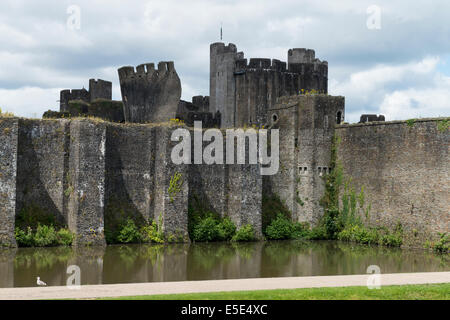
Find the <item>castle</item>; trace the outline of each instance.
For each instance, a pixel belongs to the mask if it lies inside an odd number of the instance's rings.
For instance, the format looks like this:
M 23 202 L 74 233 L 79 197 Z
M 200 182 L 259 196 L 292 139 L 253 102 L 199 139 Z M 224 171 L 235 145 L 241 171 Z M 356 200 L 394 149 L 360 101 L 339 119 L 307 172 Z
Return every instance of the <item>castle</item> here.
M 350 189 L 365 195 L 363 204 L 366 222 L 370 225 L 391 228 L 399 221 L 403 225 L 407 245 L 422 245 L 427 240 L 436 238 L 440 232 L 450 232 L 450 175 L 448 118 L 418 119 L 411 121 L 386 121 L 382 115 L 362 115 L 359 124 L 345 124 L 345 97 L 328 95 L 328 63 L 317 59 L 313 50 L 293 49 L 288 51 L 287 62 L 260 58 L 247 60 L 234 44 L 214 43 L 210 45 L 210 97 L 196 96 L 190 102 L 181 100 L 181 84 L 173 62 L 160 62 L 157 67 L 152 63 L 122 67 L 118 71 L 123 101 L 111 101 L 111 83 L 101 80 L 90 80 L 88 89 L 61 91 L 60 111 L 47 111 L 43 120 L 0 118 L 0 243 L 15 246 L 14 231 L 16 215 L 30 205 L 51 213 L 77 235 L 75 244 L 105 244 L 106 221 L 119 211 L 127 211 L 147 221 L 161 219 L 163 231 L 188 241 L 188 207 L 195 205 L 229 218 L 239 227 L 251 223 L 258 237 L 262 237 L 262 208 L 264 199 L 277 196 L 292 213 L 292 220 L 317 224 L 323 214 L 321 202 L 326 187 L 324 177 L 331 172 L 332 161 L 340 162 L 346 182 L 344 193 Z M 204 128 L 266 127 L 280 130 L 280 169 L 274 176 L 260 176 L 259 164 L 208 164 L 176 165 L 171 162 L 171 150 L 175 144 L 170 135 L 180 124 L 175 119 L 183 120 L 190 131 L 194 121 L 202 121 Z M 174 177 L 178 177 L 177 188 L 173 189 Z

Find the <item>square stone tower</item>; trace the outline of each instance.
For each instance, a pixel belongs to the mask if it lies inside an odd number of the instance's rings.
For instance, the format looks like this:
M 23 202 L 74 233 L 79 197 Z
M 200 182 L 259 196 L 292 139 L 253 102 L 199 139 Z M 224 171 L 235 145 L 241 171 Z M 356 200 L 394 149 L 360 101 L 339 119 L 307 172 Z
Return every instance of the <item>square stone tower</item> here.
M 276 175 L 265 177 L 264 186 L 264 192 L 278 195 L 293 215 L 293 220 L 301 222 L 307 222 L 314 226 L 323 214 L 323 209 L 319 203 L 324 193 L 325 182 L 324 177 L 330 173 L 331 148 L 334 134 L 335 125 L 343 121 L 345 109 L 345 98 L 340 96 L 323 95 L 299 95 L 279 98 L 275 107 L 269 110 L 268 115 L 272 129 L 280 129 L 280 169 Z

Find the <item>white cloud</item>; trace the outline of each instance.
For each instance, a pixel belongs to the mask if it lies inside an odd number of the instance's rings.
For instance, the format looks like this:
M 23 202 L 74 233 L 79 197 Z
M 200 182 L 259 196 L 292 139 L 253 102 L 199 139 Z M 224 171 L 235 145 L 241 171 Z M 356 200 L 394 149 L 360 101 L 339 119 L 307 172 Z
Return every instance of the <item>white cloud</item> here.
M 89 78 L 103 78 L 113 82 L 115 99 L 120 99 L 117 68 L 126 65 L 136 65 L 141 63 L 174 60 L 183 85 L 183 99 L 190 100 L 190 95 L 207 94 L 209 71 L 209 44 L 219 40 L 220 23 L 223 23 L 224 41 L 234 43 L 249 57 L 264 57 L 286 60 L 287 50 L 294 47 L 307 47 L 315 49 L 317 57 L 329 61 L 330 93 L 346 95 L 348 119 L 355 122 L 363 112 L 381 112 L 381 106 L 394 117 L 401 116 L 392 110 L 396 104 L 411 105 L 411 110 L 423 102 L 417 92 L 429 93 L 429 99 L 437 99 L 435 105 L 445 106 L 445 90 L 436 79 L 438 58 L 450 53 L 450 26 L 447 22 L 450 3 L 444 0 L 413 2 L 405 0 L 394 1 L 380 0 L 375 3 L 382 8 L 381 30 L 371 31 L 366 28 L 367 6 L 374 4 L 372 0 L 325 1 L 305 0 L 264 1 L 260 0 L 153 0 L 149 1 L 135 0 L 79 0 L 75 2 L 81 9 L 81 29 L 77 31 L 68 30 L 66 24 L 68 18 L 67 7 L 73 2 L 42 0 L 1 0 L 0 8 L 0 87 L 7 96 L 0 96 L 0 104 L 30 117 L 39 106 L 43 112 L 58 99 L 59 94 L 49 95 L 56 88 L 79 88 L 86 84 Z M 24 103 L 33 87 L 32 101 Z
M 399 65 L 378 65 L 367 70 L 351 73 L 342 83 L 335 79 L 330 82 L 330 94 L 346 95 L 347 122 L 357 122 L 361 113 L 380 113 L 385 115 L 387 120 L 397 120 L 413 117 L 430 117 L 449 114 L 450 106 L 450 79 L 436 71 L 440 60 L 438 57 L 427 57 L 420 61 Z
M 0 89 L 0 107 L 3 112 L 11 112 L 18 116 L 25 116 L 35 118 L 40 118 L 44 112 L 50 109 L 53 110 L 59 110 L 59 101 L 58 103 L 60 88 L 45 89 L 33 87 L 26 87 L 24 88 L 10 90 Z
M 380 113 L 387 115 L 389 119 L 394 119 L 403 120 L 413 118 L 415 118 L 449 116 L 450 112 L 450 77 L 446 77 L 441 75 L 436 75 L 433 88 L 416 88 L 404 90 L 397 90 L 391 93 L 386 94 L 379 108 Z

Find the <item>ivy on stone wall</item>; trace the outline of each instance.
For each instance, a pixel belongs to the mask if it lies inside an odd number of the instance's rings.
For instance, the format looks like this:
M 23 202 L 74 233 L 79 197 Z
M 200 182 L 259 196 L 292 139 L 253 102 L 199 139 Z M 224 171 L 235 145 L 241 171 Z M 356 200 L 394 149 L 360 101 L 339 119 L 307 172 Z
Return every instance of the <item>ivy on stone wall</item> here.
M 174 197 L 182 190 L 183 181 L 182 178 L 182 174 L 178 172 L 175 172 L 173 176 L 171 177 L 168 190 L 169 194 L 170 200 L 172 203 L 174 201 Z
M 351 179 L 345 179 L 342 166 L 337 159 L 337 152 L 340 142 L 339 138 L 335 135 L 332 142 L 330 166 L 331 172 L 324 177 L 325 181 L 325 192 L 320 202 L 324 209 L 324 214 L 319 224 L 319 226 L 312 230 L 311 238 L 316 239 L 336 239 L 346 241 L 351 241 L 369 244 L 375 244 L 391 246 L 400 246 L 403 241 L 403 229 L 400 222 L 392 231 L 384 227 L 367 227 L 362 219 L 368 222 L 371 208 L 371 203 L 367 204 L 364 187 L 358 192 L 354 189 Z
M 437 121 L 437 127 L 439 132 L 443 133 L 447 131 L 449 129 L 450 125 L 450 118 L 446 118 L 448 119 L 444 119 Z

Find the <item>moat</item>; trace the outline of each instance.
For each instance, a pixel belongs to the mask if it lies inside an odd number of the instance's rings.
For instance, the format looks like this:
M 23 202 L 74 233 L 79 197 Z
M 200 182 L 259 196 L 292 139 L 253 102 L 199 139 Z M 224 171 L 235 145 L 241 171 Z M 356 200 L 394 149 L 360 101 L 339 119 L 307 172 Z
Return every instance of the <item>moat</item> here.
M 50 286 L 65 285 L 68 277 L 67 266 L 76 265 L 81 268 L 81 284 L 103 284 L 199 280 L 278 277 L 365 274 L 368 266 L 377 264 L 383 273 L 450 271 L 450 255 L 439 255 L 423 250 L 411 250 L 376 246 L 372 247 L 334 241 L 274 241 L 246 243 L 206 243 L 162 245 L 123 245 L 74 249 L 70 247 L 38 248 L 0 249 L 0 287 L 35 287 L 37 275 Z

